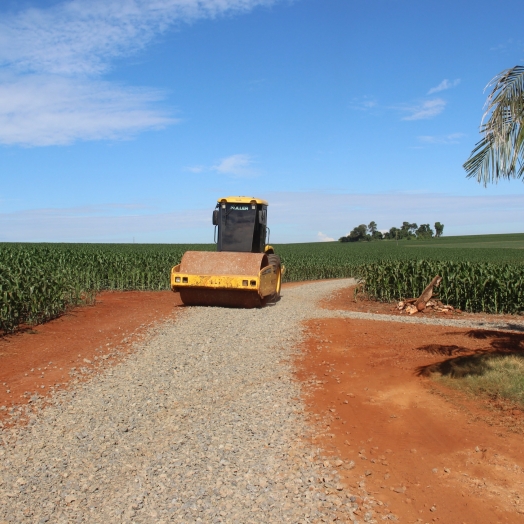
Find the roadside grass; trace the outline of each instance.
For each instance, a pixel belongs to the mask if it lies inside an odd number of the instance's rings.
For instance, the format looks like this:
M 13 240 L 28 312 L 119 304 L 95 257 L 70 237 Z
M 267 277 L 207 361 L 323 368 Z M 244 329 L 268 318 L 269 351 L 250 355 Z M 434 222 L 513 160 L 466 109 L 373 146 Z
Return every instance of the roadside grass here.
M 436 373 L 432 375 L 435 379 L 447 386 L 467 392 L 475 396 L 480 395 L 495 400 L 505 399 L 512 402 L 524 409 L 524 356 L 518 355 L 478 355 L 459 357 L 448 363 L 448 368 L 444 374 Z

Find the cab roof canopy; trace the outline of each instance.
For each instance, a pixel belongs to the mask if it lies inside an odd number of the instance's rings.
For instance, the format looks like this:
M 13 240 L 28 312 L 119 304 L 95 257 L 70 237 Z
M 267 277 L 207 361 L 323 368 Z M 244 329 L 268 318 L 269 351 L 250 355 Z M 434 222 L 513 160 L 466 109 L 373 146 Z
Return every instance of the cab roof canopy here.
M 268 206 L 268 202 L 266 200 L 258 199 L 253 197 L 237 196 L 230 196 L 228 197 L 218 199 L 218 203 L 232 203 L 247 204 L 255 202 L 257 204 Z

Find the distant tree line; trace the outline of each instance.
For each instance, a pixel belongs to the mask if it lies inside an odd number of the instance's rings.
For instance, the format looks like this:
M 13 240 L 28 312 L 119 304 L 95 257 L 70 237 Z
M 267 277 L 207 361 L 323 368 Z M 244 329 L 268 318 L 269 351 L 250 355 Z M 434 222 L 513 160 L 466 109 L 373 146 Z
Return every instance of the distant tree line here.
M 369 225 L 362 224 L 356 227 L 346 236 L 339 238 L 339 242 L 350 242 L 380 240 L 426 239 L 442 237 L 444 225 L 439 222 L 435 222 L 433 231 L 429 224 L 422 224 L 419 226 L 415 223 L 403 222 L 401 228 L 393 227 L 388 231 L 384 233 L 378 230 L 376 222 L 372 221 Z

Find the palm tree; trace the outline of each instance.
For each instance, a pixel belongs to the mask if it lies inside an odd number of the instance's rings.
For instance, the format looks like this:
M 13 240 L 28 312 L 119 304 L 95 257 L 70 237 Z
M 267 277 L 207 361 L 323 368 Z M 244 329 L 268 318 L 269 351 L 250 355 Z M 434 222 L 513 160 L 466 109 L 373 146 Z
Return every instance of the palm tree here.
M 495 86 L 486 101 L 486 110 L 483 117 L 480 131 L 484 136 L 476 145 L 469 158 L 463 166 L 467 173 L 467 178 L 475 178 L 486 186 L 488 182 L 496 182 L 501 178 L 521 178 L 524 174 L 524 66 L 516 66 L 499 74 L 489 83 L 487 87 Z M 483 122 L 489 114 L 489 120 Z

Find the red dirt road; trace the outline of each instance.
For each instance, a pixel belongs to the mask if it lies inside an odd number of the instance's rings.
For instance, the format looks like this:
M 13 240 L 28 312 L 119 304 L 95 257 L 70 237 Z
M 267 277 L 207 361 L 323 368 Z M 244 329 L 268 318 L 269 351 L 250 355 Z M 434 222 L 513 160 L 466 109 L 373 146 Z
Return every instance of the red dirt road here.
M 306 386 L 308 408 L 319 422 L 320 430 L 314 441 L 329 452 L 345 461 L 354 461 L 354 468 L 340 471 L 353 490 L 361 486 L 383 503 L 381 515 L 393 513 L 404 522 L 479 523 L 524 522 L 524 454 L 521 431 L 521 410 L 506 412 L 489 411 L 486 403 L 476 402 L 439 385 L 426 376 L 430 370 L 446 369 L 446 361 L 456 357 L 481 352 L 524 351 L 524 335 L 479 331 L 438 326 L 417 325 L 350 319 L 323 319 L 308 322 L 309 337 L 298 365 L 300 379 L 310 384 L 313 379 L 317 387 Z
M 174 315 L 180 303 L 178 296 L 169 291 L 164 292 L 134 292 L 114 293 L 108 292 L 97 295 L 96 305 L 77 308 L 50 322 L 16 334 L 0 337 L 0 406 L 10 407 L 14 404 L 25 404 L 32 394 L 47 395 L 54 389 L 64 388 L 70 380 L 70 369 L 91 368 L 103 360 L 113 360 L 118 357 L 114 350 L 125 352 L 132 341 L 136 340 L 151 325 Z M 8 411 L 3 409 L 0 413 L 0 420 L 5 419 Z

